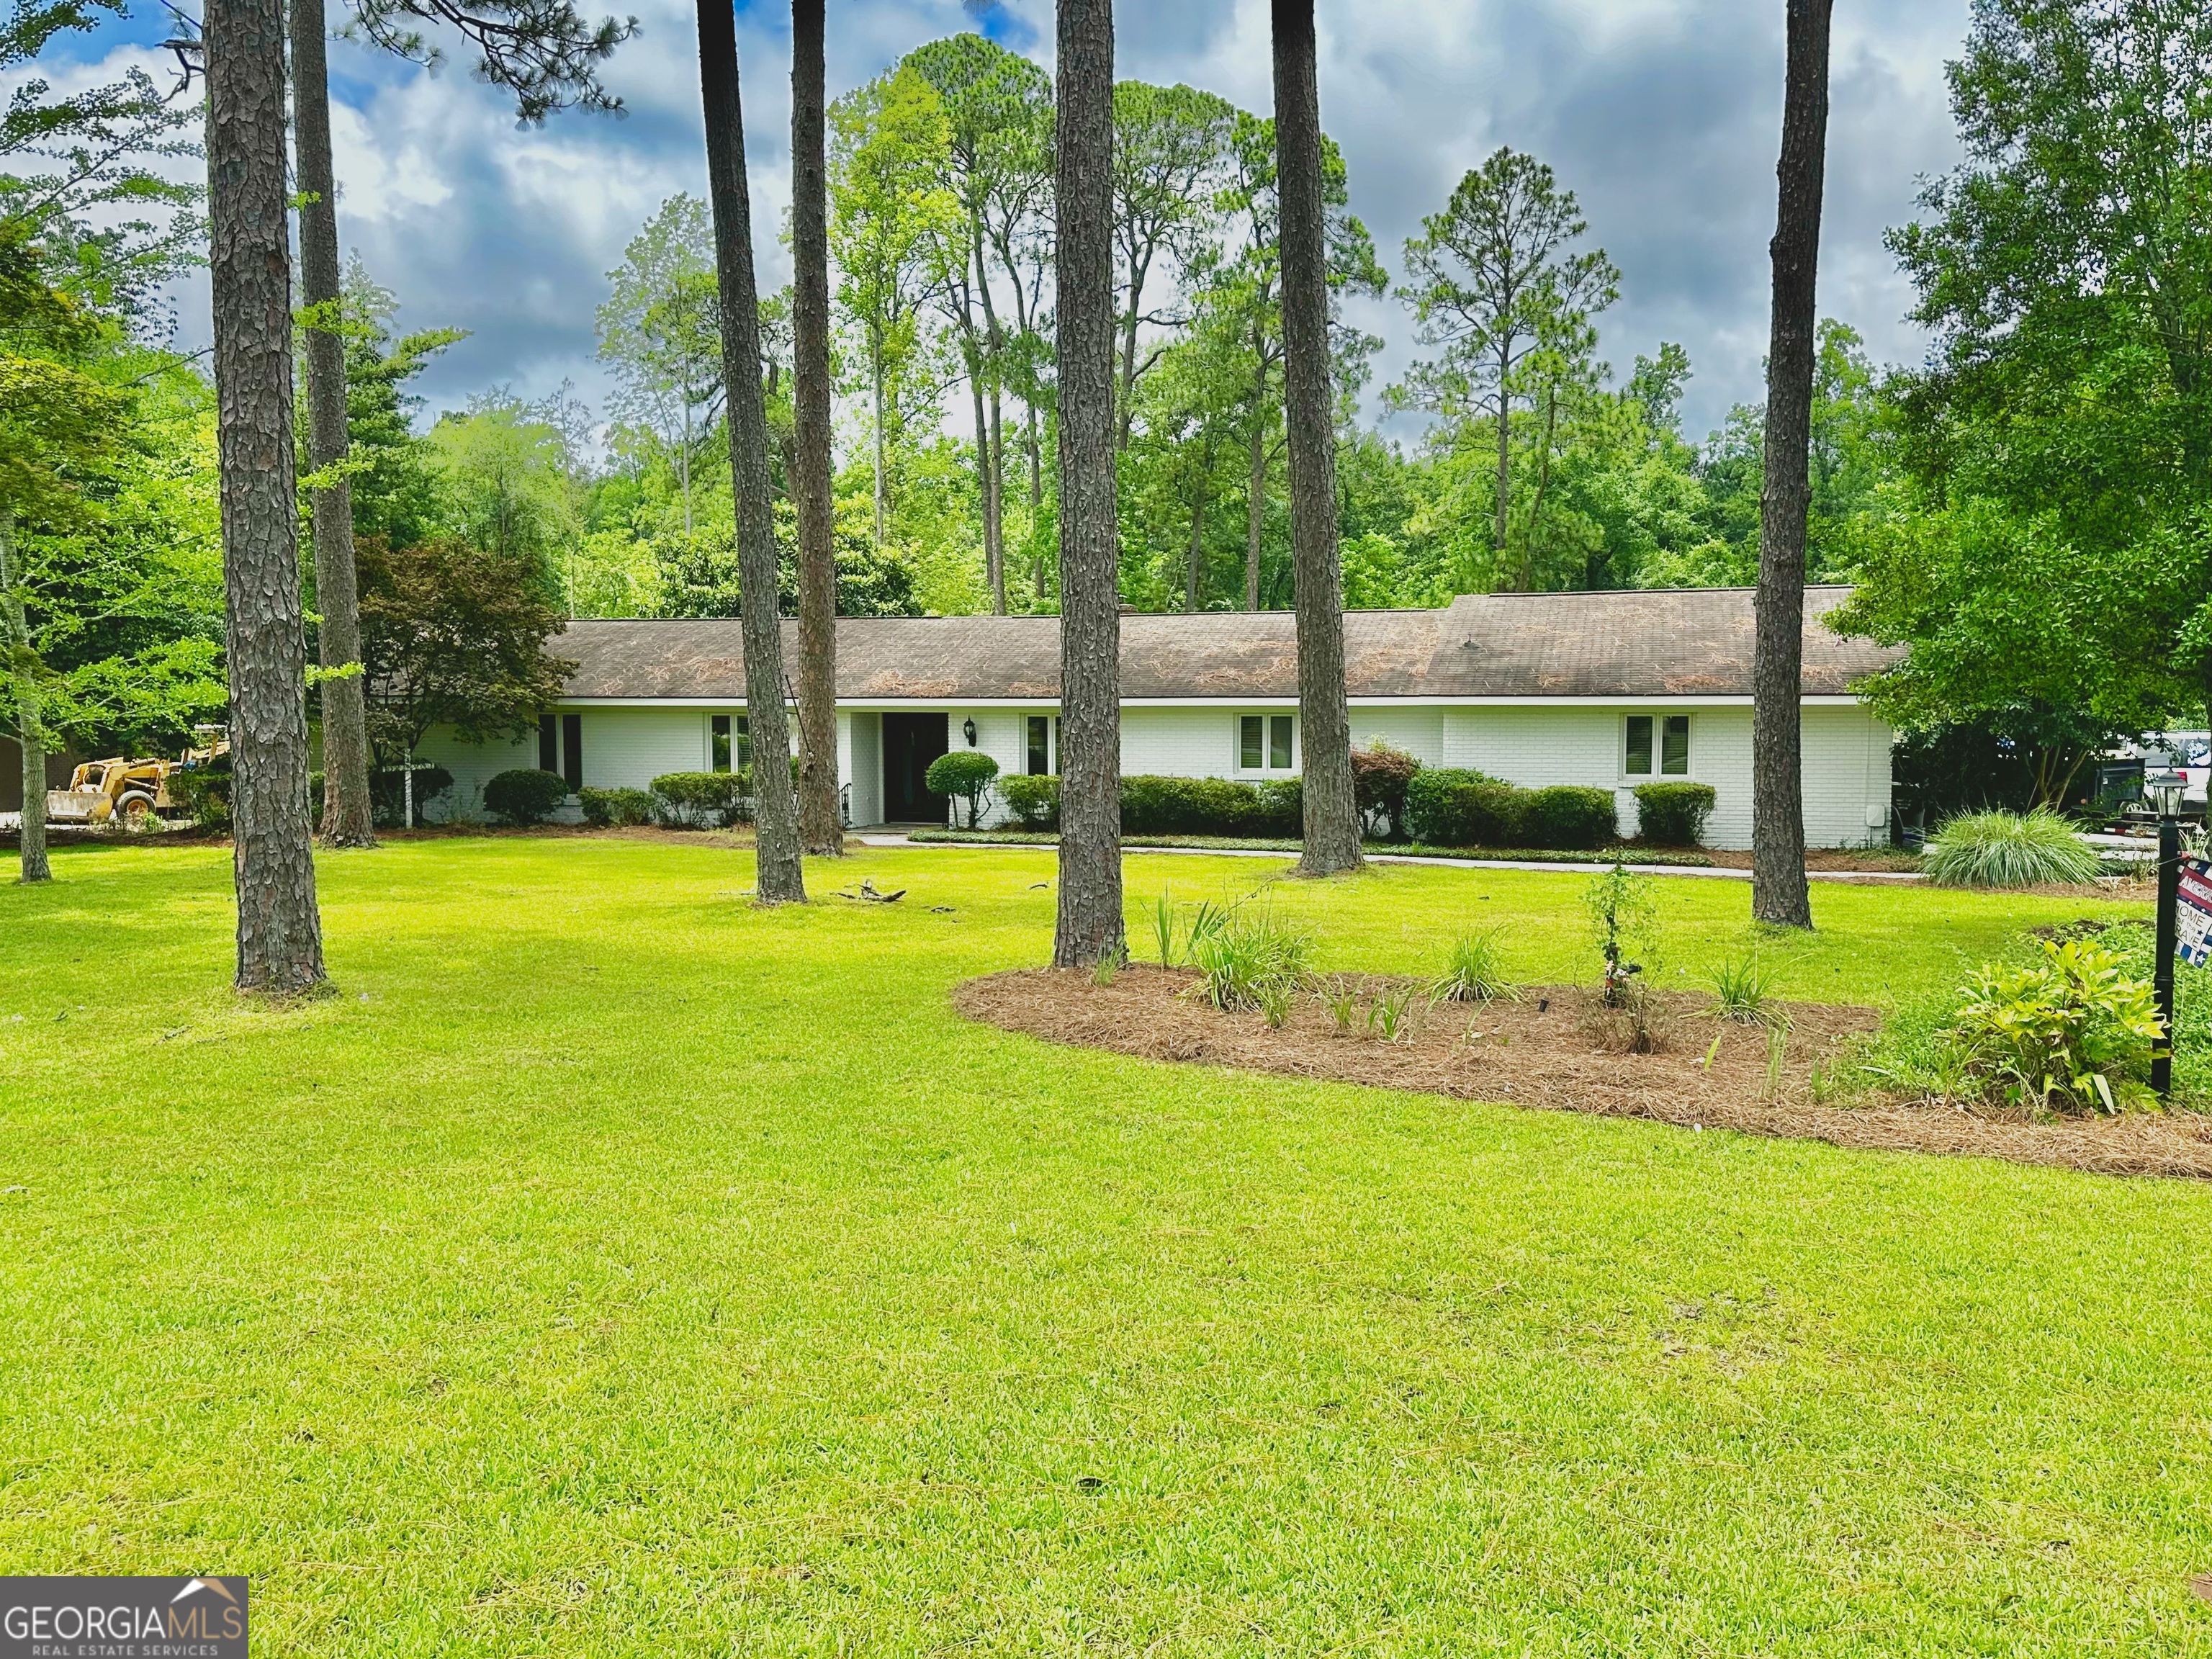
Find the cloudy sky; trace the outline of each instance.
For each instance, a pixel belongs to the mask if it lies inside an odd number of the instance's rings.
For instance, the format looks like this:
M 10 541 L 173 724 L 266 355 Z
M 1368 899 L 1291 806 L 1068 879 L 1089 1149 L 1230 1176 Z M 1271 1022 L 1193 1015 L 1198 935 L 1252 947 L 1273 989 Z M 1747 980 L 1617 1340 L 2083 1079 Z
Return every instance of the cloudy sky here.
M 1401 246 L 1470 167 L 1503 143 L 1551 162 L 1624 274 L 1623 299 L 1603 320 L 1603 349 L 1622 368 L 1664 338 L 1687 346 L 1695 372 L 1686 413 L 1698 434 L 1759 390 L 1783 65 L 1783 0 L 1321 0 L 1321 77 L 1324 123 L 1346 154 L 1352 201 L 1395 275 Z M 667 195 L 704 187 L 692 13 L 668 0 L 633 0 L 640 27 L 607 75 L 629 108 L 623 119 L 564 113 L 538 130 L 518 130 L 502 99 L 470 77 L 465 48 L 435 74 L 342 41 L 331 50 L 342 239 L 400 299 L 402 327 L 456 325 L 471 331 L 424 380 L 434 410 L 496 382 L 537 397 L 569 379 L 594 404 L 605 386 L 593 357 L 592 314 L 628 238 Z M 1942 71 L 1966 30 L 1967 0 L 1860 0 L 1838 9 L 1820 307 L 1860 328 L 1881 359 L 1911 360 L 1923 349 L 1881 233 L 1910 215 L 1917 178 L 1955 160 Z M 1120 76 L 1206 87 L 1256 112 L 1271 102 L 1266 0 L 1123 0 L 1117 9 Z M 1050 66 L 1051 0 L 828 0 L 831 95 L 868 79 L 920 41 L 975 27 Z M 738 0 L 740 49 L 763 286 L 788 276 L 777 233 L 787 201 L 787 9 Z M 132 0 L 138 15 L 64 49 L 75 59 L 43 67 L 61 82 L 135 60 L 161 67 L 148 46 L 171 31 L 153 0 Z M 1387 301 L 1360 319 L 1386 340 L 1378 386 L 1407 360 L 1411 324 Z M 180 334 L 191 344 L 207 335 L 204 283 L 179 294 Z

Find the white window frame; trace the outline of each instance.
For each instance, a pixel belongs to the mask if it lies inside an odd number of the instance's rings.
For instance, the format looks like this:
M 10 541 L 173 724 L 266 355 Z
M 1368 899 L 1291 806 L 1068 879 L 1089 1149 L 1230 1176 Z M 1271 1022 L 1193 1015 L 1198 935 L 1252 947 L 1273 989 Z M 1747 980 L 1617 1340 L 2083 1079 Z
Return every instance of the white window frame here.
M 1619 720 L 1617 744 L 1617 769 L 1623 786 L 1631 787 L 1645 783 L 1691 781 L 1698 777 L 1698 745 L 1695 715 L 1688 710 L 1638 709 L 1624 711 Z M 1631 720 L 1649 719 L 1651 722 L 1651 770 L 1646 773 L 1631 772 L 1628 767 L 1628 728 Z M 1685 769 L 1677 773 L 1664 770 L 1666 723 L 1675 718 L 1685 721 L 1687 749 Z
M 1240 778 L 1290 778 L 1303 775 L 1303 746 L 1300 723 L 1296 714 L 1279 709 L 1240 710 L 1231 719 L 1232 775 Z M 1243 724 L 1247 718 L 1262 720 L 1261 745 L 1262 763 L 1255 769 L 1243 764 Z M 1291 732 L 1291 763 L 1286 769 L 1270 764 L 1273 750 L 1273 728 L 1268 722 L 1279 719 L 1290 720 Z

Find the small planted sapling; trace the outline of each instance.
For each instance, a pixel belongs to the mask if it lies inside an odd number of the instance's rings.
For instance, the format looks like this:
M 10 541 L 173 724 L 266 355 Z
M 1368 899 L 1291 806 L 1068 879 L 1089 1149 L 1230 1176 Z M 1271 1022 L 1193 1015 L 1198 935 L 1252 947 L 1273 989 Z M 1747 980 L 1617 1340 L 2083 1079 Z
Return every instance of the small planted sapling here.
M 1604 963 L 1602 1000 L 1606 1007 L 1626 1007 L 1632 1000 L 1634 977 L 1644 972 L 1644 964 L 1626 959 L 1630 949 L 1648 955 L 1656 935 L 1656 912 L 1650 878 L 1630 872 L 1618 861 L 1610 870 L 1591 878 L 1585 890 L 1585 904 Z

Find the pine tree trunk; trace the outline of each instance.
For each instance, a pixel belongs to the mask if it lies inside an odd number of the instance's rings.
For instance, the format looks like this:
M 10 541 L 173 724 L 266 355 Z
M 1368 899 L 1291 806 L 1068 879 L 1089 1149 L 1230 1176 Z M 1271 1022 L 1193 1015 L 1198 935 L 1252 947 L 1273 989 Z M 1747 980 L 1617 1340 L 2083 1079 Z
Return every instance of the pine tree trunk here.
M 1061 563 L 1061 820 L 1054 966 L 1081 969 L 1125 957 L 1119 811 L 1119 609 L 1112 264 L 1112 185 L 1114 24 L 1111 0 L 1058 0 L 1057 240 L 1055 256 L 1059 315 L 1059 450 Z
M 872 389 L 874 526 L 876 548 L 880 550 L 888 541 L 887 435 L 885 423 L 885 374 L 880 343 L 872 346 Z
M 979 496 L 987 580 L 995 615 L 1007 614 L 1006 576 L 1002 546 L 1000 541 L 995 488 L 979 352 L 976 369 L 970 378 L 978 474 Z
M 1361 867 L 1360 819 L 1355 805 L 1346 681 L 1341 570 L 1338 542 L 1334 418 L 1314 0 L 1273 0 L 1273 47 L 1285 384 L 1302 744 L 1304 848 L 1297 872 L 1308 877 L 1334 874 Z
M 291 0 L 292 69 L 302 302 L 311 312 L 306 335 L 310 466 L 320 473 L 343 465 L 349 451 L 344 351 L 338 321 L 340 270 L 328 97 L 325 9 L 321 0 Z M 320 659 L 326 677 L 320 686 L 325 785 L 321 839 L 330 848 L 374 846 L 361 645 L 350 481 L 342 474 L 328 487 L 310 491 Z M 327 678 L 349 666 L 354 673 Z
M 294 459 L 292 327 L 285 144 L 285 20 L 282 0 L 210 0 L 204 11 L 211 277 L 230 707 L 238 988 L 283 994 L 308 992 L 325 981 L 308 809 L 309 756 Z
M 1815 365 L 1816 288 L 1827 115 L 1831 0 L 1789 0 L 1787 77 L 1778 183 L 1778 228 L 1771 244 L 1772 306 L 1753 679 L 1753 916 L 1760 922 L 1804 928 L 1813 926 L 1805 863 L 1802 754 L 1802 661 L 1809 483 L 1810 416 Z
M 757 307 L 733 12 L 727 0 L 698 0 L 696 13 L 724 362 L 726 418 L 734 487 L 739 562 L 741 624 L 756 807 L 757 903 L 768 905 L 805 901 L 797 804 L 790 773 L 791 743 L 785 704 L 778 596 L 779 556 L 775 533 L 759 345 Z
M 1208 496 L 1206 486 L 1211 476 L 1213 450 L 1210 439 L 1201 454 L 1202 474 L 1192 510 L 1191 532 L 1187 557 L 1186 582 L 1186 613 L 1195 613 L 1200 607 L 1203 568 L 1203 530 Z
M 14 664 L 9 681 L 18 728 L 23 800 L 19 829 L 21 884 L 34 884 L 52 879 L 47 849 L 46 757 L 42 723 L 43 701 L 35 675 L 36 659 L 33 651 L 13 534 L 12 511 L 0 505 L 0 644 Z
M 842 855 L 836 706 L 836 593 L 831 469 L 831 413 L 825 144 L 824 0 L 793 0 L 793 185 L 794 411 L 791 490 L 798 522 L 799 710 L 803 756 L 799 808 L 803 849 L 815 857 Z
M 1263 389 L 1255 391 L 1249 441 L 1249 467 L 1247 507 L 1247 538 L 1244 590 L 1245 610 L 1255 612 L 1260 607 L 1260 584 L 1265 509 L 1265 491 L 1267 471 L 1266 434 L 1262 423 Z

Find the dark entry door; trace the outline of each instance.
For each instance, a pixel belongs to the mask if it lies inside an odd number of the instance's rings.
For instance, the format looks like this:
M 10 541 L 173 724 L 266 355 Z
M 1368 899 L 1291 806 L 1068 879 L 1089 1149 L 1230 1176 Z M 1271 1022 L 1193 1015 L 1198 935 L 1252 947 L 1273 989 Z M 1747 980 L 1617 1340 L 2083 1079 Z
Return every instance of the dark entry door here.
M 944 712 L 912 714 L 885 713 L 882 717 L 885 821 L 943 823 L 947 816 L 947 798 L 927 791 L 925 780 L 931 763 L 949 750 L 948 717 Z

